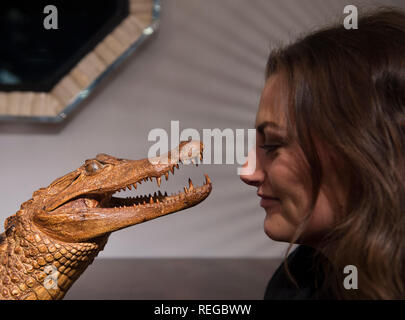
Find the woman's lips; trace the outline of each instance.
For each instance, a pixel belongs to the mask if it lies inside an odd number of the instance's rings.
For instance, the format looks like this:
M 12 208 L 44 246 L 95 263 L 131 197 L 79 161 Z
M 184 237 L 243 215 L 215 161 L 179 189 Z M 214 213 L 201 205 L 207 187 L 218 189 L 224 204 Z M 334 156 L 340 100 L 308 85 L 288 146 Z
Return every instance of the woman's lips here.
M 280 199 L 275 197 L 266 196 L 264 195 L 258 194 L 260 198 L 261 197 L 262 198 L 260 202 L 260 206 L 264 208 L 272 208 L 280 204 Z

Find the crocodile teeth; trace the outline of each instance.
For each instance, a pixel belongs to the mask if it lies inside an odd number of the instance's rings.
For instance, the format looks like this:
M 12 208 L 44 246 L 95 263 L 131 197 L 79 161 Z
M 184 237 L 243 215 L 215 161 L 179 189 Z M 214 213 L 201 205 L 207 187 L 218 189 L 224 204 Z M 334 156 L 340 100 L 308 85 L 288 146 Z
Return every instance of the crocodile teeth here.
M 152 195 L 142 195 L 134 197 L 127 197 L 126 201 L 122 200 L 124 204 L 124 208 L 129 205 L 135 207 L 139 206 L 139 208 L 143 205 L 146 207 L 161 207 L 165 204 L 171 205 L 174 202 L 187 199 L 191 194 L 195 194 L 200 187 L 196 185 L 195 187 L 190 177 L 188 180 L 188 186 L 184 186 L 184 192 L 172 193 L 169 197 L 167 192 L 163 193 L 159 190 Z M 179 164 L 194 164 L 197 166 L 202 163 L 203 157 L 203 153 L 201 152 L 192 158 L 184 159 L 179 159 L 178 163 L 172 164 L 165 168 L 165 172 L 161 172 L 159 177 L 154 176 L 141 178 L 132 184 L 118 189 L 118 192 L 129 190 L 133 188 L 137 189 L 137 183 L 142 183 L 142 181 L 152 181 L 156 178 L 156 183 L 160 189 L 163 176 L 165 176 L 166 182 L 169 178 L 170 172 L 174 175 L 175 168 L 179 169 Z M 211 184 L 211 180 L 207 174 L 204 174 L 205 178 L 202 187 L 205 186 L 203 190 L 206 190 L 207 185 Z M 116 206 L 115 210 L 122 208 L 122 206 Z

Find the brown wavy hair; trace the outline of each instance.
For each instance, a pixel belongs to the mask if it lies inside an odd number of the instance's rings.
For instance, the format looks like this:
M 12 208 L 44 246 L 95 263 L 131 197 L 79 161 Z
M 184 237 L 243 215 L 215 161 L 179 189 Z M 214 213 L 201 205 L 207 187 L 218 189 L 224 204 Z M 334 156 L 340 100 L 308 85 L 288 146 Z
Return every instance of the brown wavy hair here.
M 316 263 L 325 276 L 324 289 L 329 288 L 337 299 L 405 299 L 405 144 L 405 11 L 393 8 L 381 8 L 358 18 L 358 29 L 346 30 L 342 23 L 315 32 L 299 39 L 294 43 L 271 52 L 266 68 L 266 79 L 275 74 L 282 74 L 286 80 L 289 98 L 288 115 L 289 131 L 298 142 L 309 164 L 312 181 L 312 205 L 316 201 L 324 174 L 319 157 L 319 139 L 330 151 L 330 161 L 334 161 L 347 193 L 346 205 L 334 227 L 320 242 Z M 345 290 L 343 284 L 345 265 L 355 265 L 358 270 L 358 290 Z M 299 238 L 309 219 L 309 214 L 292 241 L 286 255 L 295 241 Z

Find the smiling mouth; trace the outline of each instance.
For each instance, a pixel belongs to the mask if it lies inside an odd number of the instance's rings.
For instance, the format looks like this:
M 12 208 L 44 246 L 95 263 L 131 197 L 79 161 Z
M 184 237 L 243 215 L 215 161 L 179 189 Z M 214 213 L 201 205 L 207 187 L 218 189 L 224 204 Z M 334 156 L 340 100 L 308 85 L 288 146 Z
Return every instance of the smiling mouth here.
M 270 200 L 279 200 L 279 198 L 273 197 L 263 196 L 259 195 L 259 197 L 263 198 L 261 199 Z
M 279 198 L 271 196 L 265 195 L 259 192 L 257 192 L 257 196 L 258 196 L 263 199 L 270 200 L 279 200 Z
M 260 204 L 260 206 L 266 209 L 273 208 L 280 204 L 280 200 L 279 198 L 271 197 L 260 195 L 258 196 L 261 197 Z

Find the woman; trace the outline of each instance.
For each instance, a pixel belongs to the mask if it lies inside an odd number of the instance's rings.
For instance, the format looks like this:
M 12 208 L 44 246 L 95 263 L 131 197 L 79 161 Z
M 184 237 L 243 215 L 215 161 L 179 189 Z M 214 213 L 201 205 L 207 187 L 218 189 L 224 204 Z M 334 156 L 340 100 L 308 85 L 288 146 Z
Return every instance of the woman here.
M 286 257 L 293 244 L 299 244 L 269 282 L 265 298 L 318 299 L 405 299 L 405 163 L 405 12 L 395 9 L 384 9 L 360 18 L 358 30 L 346 30 L 342 24 L 315 32 L 284 48 L 272 52 L 267 63 L 266 80 L 256 119 L 257 138 L 255 152 L 255 167 L 253 174 L 240 177 L 245 183 L 257 187 L 260 203 L 266 212 L 264 227 L 266 233 L 272 240 L 290 242 Z

